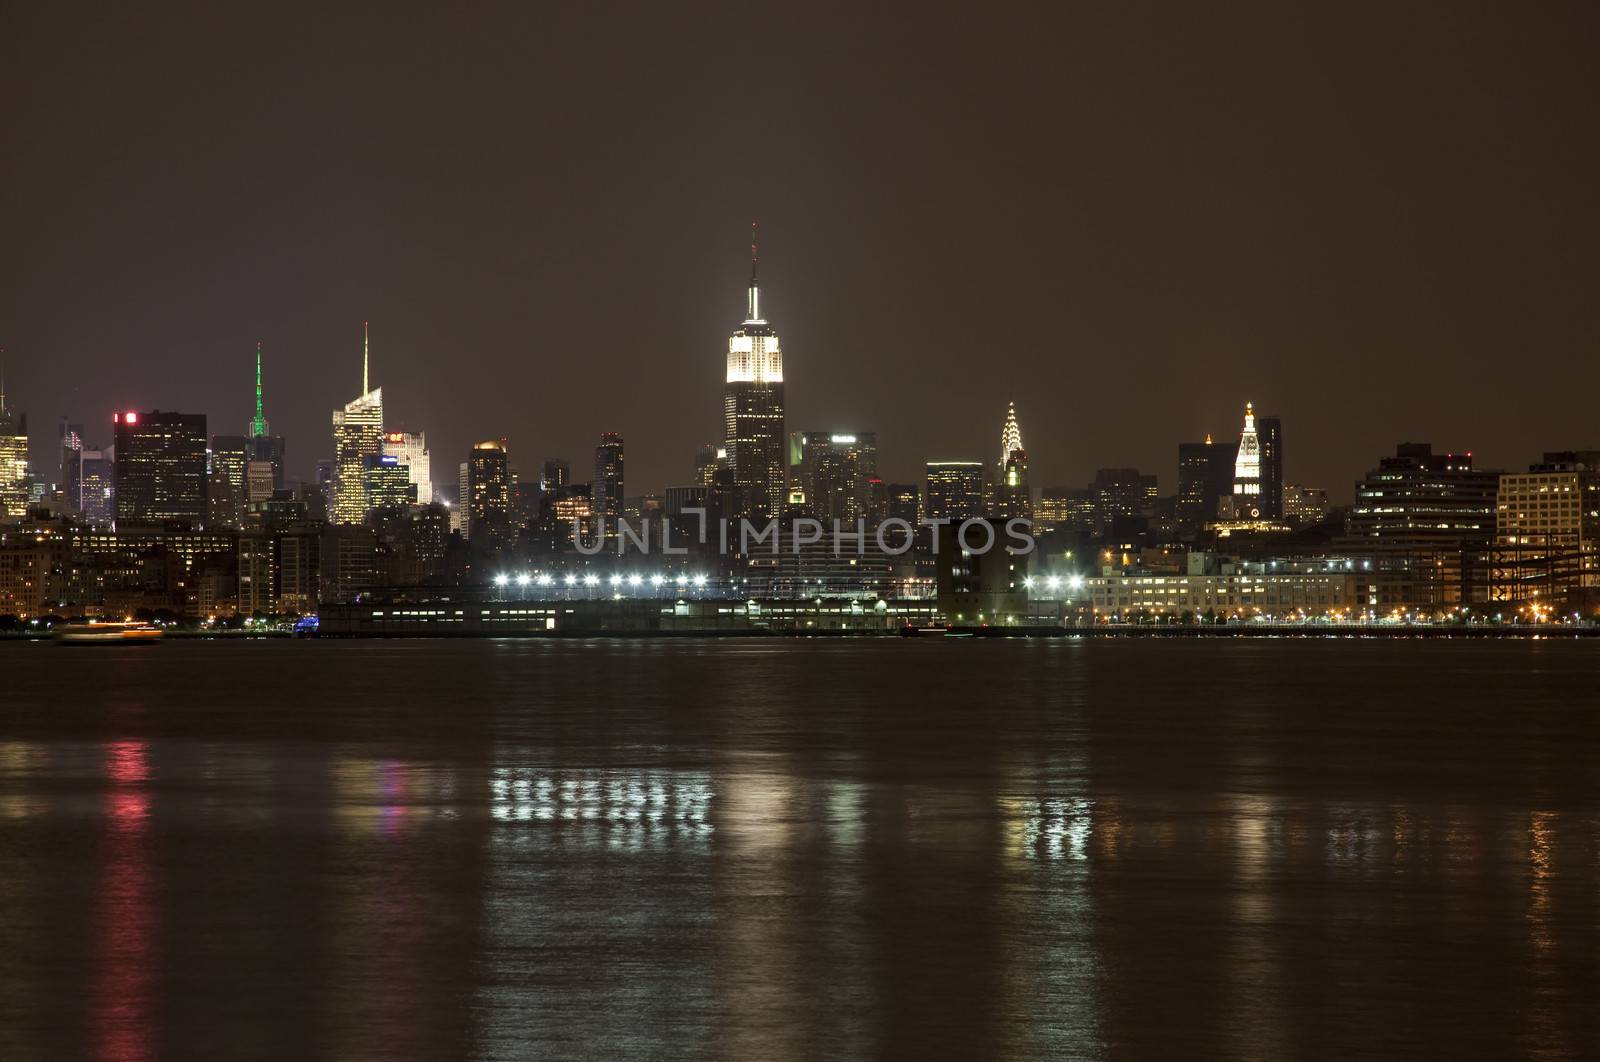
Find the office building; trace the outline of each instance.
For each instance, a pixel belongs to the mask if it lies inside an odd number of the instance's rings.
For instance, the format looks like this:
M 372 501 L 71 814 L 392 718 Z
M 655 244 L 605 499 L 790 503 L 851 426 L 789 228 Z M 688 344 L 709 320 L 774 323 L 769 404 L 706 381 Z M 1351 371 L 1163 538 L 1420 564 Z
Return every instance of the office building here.
M 514 536 L 512 489 L 506 439 L 481 441 L 474 445 L 464 466 L 466 482 L 463 507 L 466 514 L 466 536 L 473 542 L 491 547 L 508 545 Z
M 1294 527 L 1314 526 L 1327 518 L 1329 507 L 1327 493 L 1324 489 L 1295 484 L 1285 484 L 1283 488 L 1283 515 L 1285 522 Z
M 364 468 L 364 481 L 369 517 L 374 511 L 408 507 L 416 502 L 416 486 L 412 481 L 409 467 L 403 464 L 398 456 L 390 454 L 380 454 L 367 457 Z
M 1526 473 L 1503 473 L 1498 480 L 1491 600 L 1501 607 L 1520 609 L 1522 619 L 1543 619 L 1574 614 L 1592 619 L 1600 605 L 1600 451 L 1569 451 L 1545 454 L 1541 462 L 1530 466 Z
M 993 477 L 989 482 L 985 508 L 987 515 L 995 519 L 1032 518 L 1032 500 L 1029 482 L 1027 456 L 1023 445 L 1015 409 L 1012 402 L 1002 428 L 1001 455 Z
M 361 524 L 369 508 L 365 487 L 366 458 L 381 455 L 383 446 L 383 402 L 381 388 L 374 390 L 369 387 L 369 344 L 364 323 L 362 386 L 361 394 L 332 415 L 332 430 L 335 455 L 332 468 L 330 521 L 339 524 Z
M 1218 517 L 1220 501 L 1231 495 L 1236 452 L 1235 448 L 1214 443 L 1208 434 L 1203 442 L 1180 443 L 1178 447 L 1178 475 L 1175 514 L 1180 531 L 1190 535 Z
M 618 433 L 607 432 L 602 434 L 594 455 L 594 477 L 591 483 L 591 505 L 593 517 L 605 520 L 608 537 L 615 538 L 618 520 L 624 516 L 624 446 L 622 437 Z
M 762 316 L 757 271 L 758 259 L 752 226 L 751 278 L 747 294 L 747 316 L 728 341 L 724 401 L 726 458 L 732 474 L 731 517 L 762 521 L 777 516 L 785 497 L 784 438 L 784 375 L 779 337 Z
M 1430 444 L 1402 443 L 1355 485 L 1355 499 L 1347 514 L 1340 548 L 1351 554 L 1371 558 L 1387 573 L 1378 606 L 1380 613 L 1418 609 L 1438 611 L 1485 600 L 1487 554 L 1495 529 L 1495 499 L 1500 476 L 1497 470 L 1474 469 L 1472 453 L 1434 453 Z
M 983 507 L 984 467 L 982 462 L 970 461 L 938 461 L 926 463 L 925 517 L 929 519 L 944 519 L 957 522 L 979 516 Z
M 383 455 L 396 457 L 400 465 L 406 468 L 410 483 L 415 487 L 416 504 L 427 505 L 433 502 L 433 489 L 431 479 L 431 461 L 424 432 L 388 431 L 383 435 L 382 448 Z
M 1275 416 L 1264 416 L 1257 420 L 1257 430 L 1259 457 L 1259 491 L 1261 518 L 1268 521 L 1281 521 L 1285 518 L 1283 468 L 1283 439 L 1281 419 Z
M 876 435 L 872 432 L 818 432 L 793 433 L 790 437 L 790 464 L 794 481 L 803 490 L 807 509 L 829 527 L 833 520 L 852 527 L 858 519 L 868 519 L 872 506 L 872 481 L 876 480 L 877 466 Z
M 119 525 L 179 521 L 203 524 L 208 517 L 207 421 L 205 415 L 155 411 L 141 413 L 132 411 L 114 414 L 115 455 L 114 478 L 115 518 Z
M 29 471 L 27 422 L 25 414 L 20 414 L 6 405 L 3 381 L 0 381 L 0 518 L 9 517 L 20 518 L 26 515 L 29 502 L 30 475 Z

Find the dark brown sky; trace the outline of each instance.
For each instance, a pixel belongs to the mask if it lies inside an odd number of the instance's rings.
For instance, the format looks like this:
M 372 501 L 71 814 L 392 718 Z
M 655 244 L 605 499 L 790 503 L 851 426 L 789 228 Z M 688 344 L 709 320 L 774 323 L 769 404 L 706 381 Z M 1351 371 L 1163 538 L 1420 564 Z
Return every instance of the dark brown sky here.
M 1097 466 L 1138 464 L 1172 488 L 1177 441 L 1234 431 L 1243 400 L 1284 416 L 1289 476 L 1349 496 L 1351 481 L 1399 439 L 1428 439 L 1512 467 L 1551 447 L 1598 446 L 1600 224 L 1594 5 L 1282 5 L 1104 3 L 1028 9 L 977 4 L 964 18 L 874 5 L 508 5 L 374 5 L 364 12 L 259 5 L 143 11 L 12 3 L 0 7 L 0 337 L 10 398 L 46 437 L 66 412 L 106 442 L 113 407 L 203 409 L 217 431 L 242 431 L 250 412 L 251 350 L 259 337 L 268 349 L 269 415 L 300 475 L 329 452 L 328 412 L 357 390 L 361 320 L 373 320 L 374 370 L 394 420 L 429 432 L 437 478 L 448 479 L 470 439 L 505 434 L 525 469 L 552 453 L 586 466 L 600 430 L 626 434 L 630 493 L 686 479 L 696 444 L 717 435 L 725 335 L 742 315 L 747 221 L 762 218 L 766 306 L 785 343 L 791 428 L 876 428 L 887 478 L 912 477 L 925 458 L 994 457 L 1006 401 L 1015 397 L 1037 484 L 1082 484 Z

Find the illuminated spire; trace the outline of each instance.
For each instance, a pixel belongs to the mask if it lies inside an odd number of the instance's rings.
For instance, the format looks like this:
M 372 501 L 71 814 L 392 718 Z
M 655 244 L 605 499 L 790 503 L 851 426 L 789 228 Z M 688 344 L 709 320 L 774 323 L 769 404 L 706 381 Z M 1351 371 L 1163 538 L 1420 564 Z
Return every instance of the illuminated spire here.
M 250 433 L 252 437 L 263 437 L 269 434 L 268 424 L 264 414 L 264 397 L 262 379 L 262 344 L 258 341 L 256 356 L 255 413 L 251 423 Z
M 1008 413 L 1002 433 L 1002 451 L 1000 465 L 1003 470 L 1013 451 L 1023 450 L 1023 446 L 1015 410 L 1014 402 L 1009 403 Z
M 757 220 L 753 218 L 751 226 L 751 279 L 748 293 L 747 312 L 747 322 L 757 322 L 761 321 L 759 306 L 758 267 L 758 237 Z
M 369 343 L 368 328 L 369 322 L 364 321 L 363 326 L 363 369 L 362 394 L 367 394 L 369 390 L 368 381 L 369 357 Z
M 1260 494 L 1260 456 L 1259 441 L 1255 427 L 1252 403 L 1247 402 L 1242 433 L 1236 458 L 1233 491 L 1235 496 Z

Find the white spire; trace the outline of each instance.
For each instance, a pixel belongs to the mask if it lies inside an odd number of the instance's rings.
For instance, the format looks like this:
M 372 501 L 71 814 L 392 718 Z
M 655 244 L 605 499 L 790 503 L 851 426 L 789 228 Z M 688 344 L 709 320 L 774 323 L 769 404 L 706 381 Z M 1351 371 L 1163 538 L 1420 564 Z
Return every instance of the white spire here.
M 1258 495 L 1260 491 L 1260 453 L 1252 403 L 1247 402 L 1239 446 L 1236 459 L 1233 495 Z
M 1009 404 L 1008 413 L 1002 433 L 1002 450 L 999 464 L 1003 470 L 1012 452 L 1023 449 L 1023 444 L 1013 402 Z

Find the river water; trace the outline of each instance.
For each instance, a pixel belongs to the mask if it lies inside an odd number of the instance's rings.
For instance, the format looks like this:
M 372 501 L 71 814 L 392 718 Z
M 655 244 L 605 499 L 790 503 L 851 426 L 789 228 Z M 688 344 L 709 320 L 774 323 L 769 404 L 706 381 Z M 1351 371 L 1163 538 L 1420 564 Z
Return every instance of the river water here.
M 1600 1046 L 1600 644 L 1566 642 L 746 640 L 175 642 L 141 648 L 0 643 L 0 1058 L 466 1058 L 989 1059 L 1596 1058 Z

